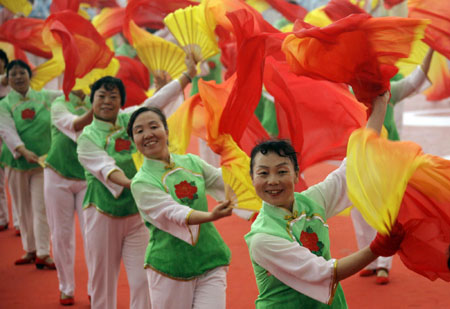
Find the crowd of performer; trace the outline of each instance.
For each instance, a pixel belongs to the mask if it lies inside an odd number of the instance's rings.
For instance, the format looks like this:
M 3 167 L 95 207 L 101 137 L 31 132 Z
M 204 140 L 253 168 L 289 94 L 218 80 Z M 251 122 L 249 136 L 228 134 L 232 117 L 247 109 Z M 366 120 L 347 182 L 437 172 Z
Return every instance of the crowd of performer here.
M 231 216 L 235 207 L 222 176 L 222 171 L 210 148 L 199 155 L 170 153 L 168 136 L 180 133 L 169 131 L 168 119 L 185 100 L 186 87 L 192 87 L 192 95 L 199 90 L 196 82 L 210 72 L 218 84 L 224 77 L 218 57 L 198 63 L 193 53 L 186 52 L 186 69 L 177 79 L 160 81 L 154 94 L 140 104 L 125 107 L 129 91 L 120 78 L 109 76 L 100 77 L 90 87 L 90 93 L 76 88 L 67 95 L 61 90 L 35 90 L 30 86 L 34 71 L 28 62 L 17 59 L 9 61 L 7 53 L 0 49 L 0 134 L 2 141 L 0 179 L 0 232 L 14 227 L 21 240 L 24 254 L 16 259 L 15 265 L 35 264 L 36 269 L 55 269 L 59 283 L 59 304 L 72 306 L 75 302 L 75 215 L 79 221 L 88 272 L 87 290 L 92 308 L 116 308 L 118 279 L 121 261 L 125 266 L 130 292 L 130 308 L 226 308 L 227 271 L 231 260 L 231 252 L 212 222 Z M 263 201 L 246 239 L 259 293 L 255 303 L 257 308 L 347 308 L 346 300 L 339 282 L 355 274 L 362 276 L 375 275 L 377 284 L 387 284 L 393 256 L 399 249 L 405 233 L 401 224 L 395 224 L 388 235 L 380 234 L 367 223 L 355 207 L 352 212 L 359 250 L 343 258 L 331 258 L 327 220 L 353 205 L 347 196 L 346 160 L 323 181 L 300 192 L 294 191 L 301 178 L 297 152 L 289 140 L 272 138 L 255 142 L 250 154 L 250 175 L 256 195 Z M 390 91 L 380 92 L 370 103 L 372 109 L 365 126 L 381 135 L 383 123 L 391 140 L 399 140 L 393 109 L 393 105 L 430 83 L 427 77 L 434 49 L 430 50 L 413 74 L 399 81 L 391 81 Z M 267 132 L 277 130 L 271 97 L 263 94 L 260 103 L 260 111 L 268 104 L 260 119 Z M 4 190 L 8 187 L 12 208 L 8 209 Z M 135 154 L 143 154 L 142 167 L 136 166 Z M 207 194 L 217 200 L 217 205 L 208 205 Z

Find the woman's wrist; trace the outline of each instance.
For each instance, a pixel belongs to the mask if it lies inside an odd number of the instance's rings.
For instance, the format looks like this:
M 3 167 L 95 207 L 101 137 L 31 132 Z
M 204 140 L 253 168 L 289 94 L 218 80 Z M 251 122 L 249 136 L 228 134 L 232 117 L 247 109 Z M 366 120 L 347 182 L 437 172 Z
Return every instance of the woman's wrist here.
M 190 76 L 188 72 L 184 72 L 181 74 L 187 78 L 188 82 L 192 82 L 192 78 L 194 78 Z

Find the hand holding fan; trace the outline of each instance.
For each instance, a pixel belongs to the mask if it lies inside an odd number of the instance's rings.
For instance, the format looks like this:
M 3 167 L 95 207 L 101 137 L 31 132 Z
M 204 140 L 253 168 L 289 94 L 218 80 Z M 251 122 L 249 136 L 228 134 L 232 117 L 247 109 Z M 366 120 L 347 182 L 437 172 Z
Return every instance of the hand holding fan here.
M 219 53 L 219 49 L 216 42 L 215 42 L 208 33 L 208 27 L 205 20 L 204 7 L 200 6 L 194 7 L 190 6 L 183 9 L 179 9 L 172 13 L 167 15 L 164 22 L 170 31 L 187 54 L 192 53 L 194 56 L 196 62 L 200 62 Z

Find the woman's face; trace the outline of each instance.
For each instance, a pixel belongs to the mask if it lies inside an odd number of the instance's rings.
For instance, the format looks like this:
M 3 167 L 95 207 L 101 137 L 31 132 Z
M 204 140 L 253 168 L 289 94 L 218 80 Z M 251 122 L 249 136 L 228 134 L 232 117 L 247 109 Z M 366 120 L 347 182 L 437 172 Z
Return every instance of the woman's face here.
M 8 76 L 8 81 L 10 86 L 16 91 L 24 96 L 25 96 L 29 88 L 30 84 L 30 77 L 28 71 L 24 68 L 20 66 L 16 65 L 10 69 Z
M 94 98 L 92 104 L 93 111 L 96 118 L 108 122 L 115 123 L 118 114 L 121 106 L 121 98 L 119 90 L 116 88 L 109 90 L 105 89 L 104 85 L 95 91 Z
M 163 124 L 158 114 L 151 111 L 147 111 L 138 115 L 132 127 L 133 133 L 133 139 L 138 150 L 146 157 L 152 159 L 168 161 L 169 160 L 168 139 L 168 133 Z
M 257 153 L 254 159 L 252 178 L 255 189 L 258 196 L 267 203 L 276 206 L 285 208 L 291 211 L 294 200 L 294 192 L 295 186 L 298 181 L 298 173 L 295 172 L 293 164 L 288 157 L 282 157 L 272 151 L 265 154 Z

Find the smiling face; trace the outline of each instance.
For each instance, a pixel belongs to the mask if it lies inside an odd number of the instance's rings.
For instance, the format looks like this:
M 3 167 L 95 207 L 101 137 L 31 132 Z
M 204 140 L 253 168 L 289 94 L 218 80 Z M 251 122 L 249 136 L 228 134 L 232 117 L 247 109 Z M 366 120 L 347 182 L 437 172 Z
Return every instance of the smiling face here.
M 294 188 L 298 181 L 298 173 L 294 171 L 294 166 L 291 160 L 287 157 L 283 157 L 274 152 L 267 152 L 265 155 L 260 152 L 254 156 L 253 165 L 252 181 L 258 196 L 267 203 L 276 206 L 285 208 L 291 211 L 294 200 Z
M 151 111 L 147 111 L 138 115 L 132 127 L 134 141 L 138 150 L 146 157 L 152 159 L 161 160 L 169 162 L 169 152 L 167 143 L 168 141 L 168 132 L 165 128 L 163 123 L 159 115 Z
M 115 123 L 118 114 L 121 106 L 121 98 L 119 90 L 117 88 L 113 88 L 110 90 L 105 89 L 103 86 L 96 90 L 93 99 L 92 107 L 94 114 L 96 118 L 108 122 Z
M 29 88 L 30 84 L 30 77 L 28 71 L 24 68 L 18 65 L 14 65 L 10 70 L 8 76 L 8 81 L 10 86 L 16 91 L 22 95 L 25 96 Z

